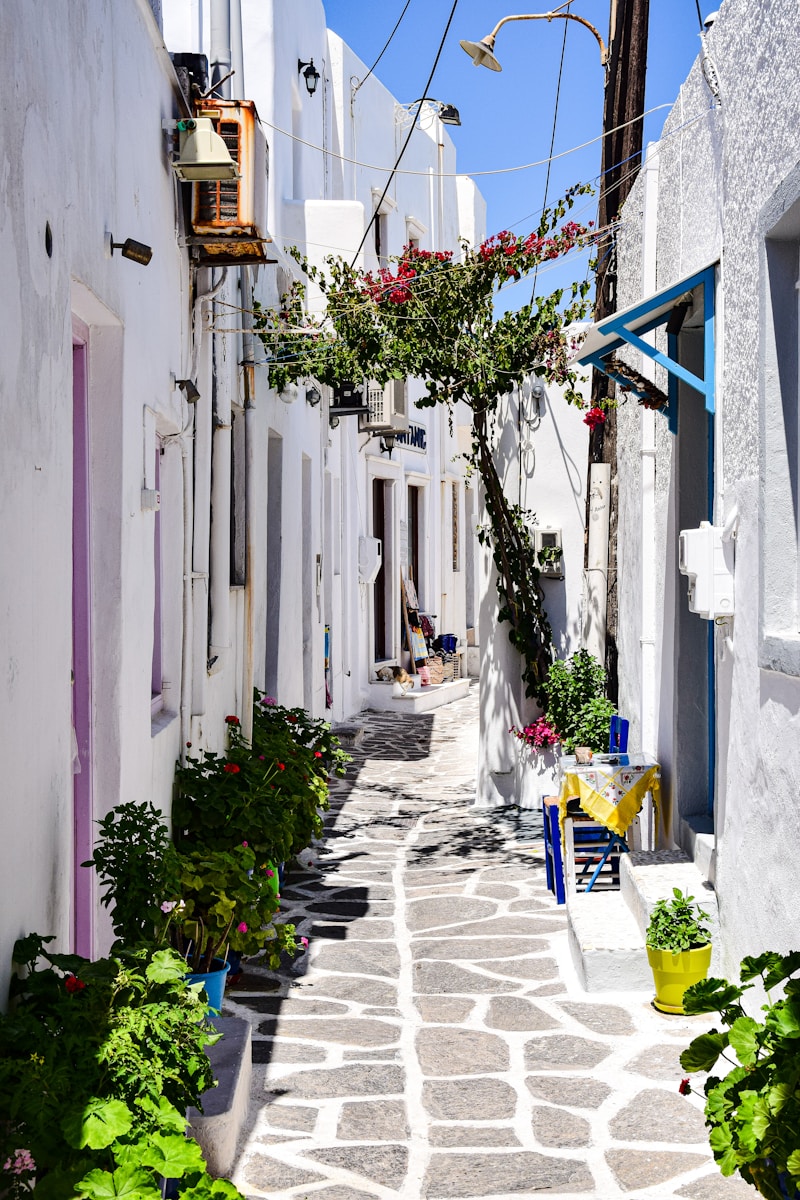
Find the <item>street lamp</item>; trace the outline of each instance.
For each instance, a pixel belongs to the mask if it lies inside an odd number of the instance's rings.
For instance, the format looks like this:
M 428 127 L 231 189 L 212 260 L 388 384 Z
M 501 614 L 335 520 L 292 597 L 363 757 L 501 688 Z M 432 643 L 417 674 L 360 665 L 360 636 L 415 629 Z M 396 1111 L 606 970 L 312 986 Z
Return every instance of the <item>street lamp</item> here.
M 493 52 L 497 33 L 505 23 L 512 21 L 543 19 L 549 21 L 556 19 L 574 20 L 588 28 L 596 38 L 600 48 L 602 67 L 607 65 L 609 52 L 598 30 L 587 20 L 575 14 L 556 9 L 547 13 L 506 16 L 500 20 L 490 34 L 478 42 L 461 40 L 460 45 L 471 58 L 476 66 L 483 66 L 498 72 L 503 69 Z

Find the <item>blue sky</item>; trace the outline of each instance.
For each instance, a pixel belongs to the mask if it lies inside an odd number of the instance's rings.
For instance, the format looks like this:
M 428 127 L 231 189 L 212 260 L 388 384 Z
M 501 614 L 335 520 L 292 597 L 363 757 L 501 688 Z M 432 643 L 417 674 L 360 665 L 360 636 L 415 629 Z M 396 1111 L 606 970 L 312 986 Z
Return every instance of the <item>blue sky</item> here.
M 560 20 L 510 23 L 498 33 L 495 52 L 503 67 L 502 74 L 475 67 L 458 45 L 460 39 L 480 40 L 504 15 L 532 10 L 501 0 L 460 0 L 429 94 L 458 107 L 463 125 L 448 129 L 458 150 L 458 169 L 473 175 L 487 201 L 487 232 L 510 228 L 523 233 L 537 224 L 544 197 L 546 166 L 519 171 L 502 170 L 548 157 L 552 132 L 560 58 L 567 30 L 554 148 L 556 154 L 598 137 L 602 128 L 603 78 L 599 47 L 590 31 L 575 22 Z M 696 0 L 651 0 L 646 108 L 672 104 L 700 48 Z M 411 0 L 407 14 L 375 73 L 401 102 L 410 102 L 421 95 L 452 7 L 452 0 Z M 377 58 L 401 11 L 405 0 L 324 0 L 328 23 L 369 66 Z M 600 143 L 596 140 L 586 148 L 553 161 L 547 199 L 554 200 L 575 183 L 595 180 L 599 172 Z M 609 0 L 576 0 L 572 10 L 591 22 L 607 39 Z M 540 276 L 540 293 L 586 273 L 585 263 L 575 263 Z M 646 119 L 645 141 L 657 140 L 669 110 L 664 108 Z M 531 282 L 522 282 L 507 293 L 507 307 L 516 307 L 529 299 Z M 583 200 L 579 219 L 593 219 L 596 200 Z M 700 2 L 703 15 L 715 6 Z

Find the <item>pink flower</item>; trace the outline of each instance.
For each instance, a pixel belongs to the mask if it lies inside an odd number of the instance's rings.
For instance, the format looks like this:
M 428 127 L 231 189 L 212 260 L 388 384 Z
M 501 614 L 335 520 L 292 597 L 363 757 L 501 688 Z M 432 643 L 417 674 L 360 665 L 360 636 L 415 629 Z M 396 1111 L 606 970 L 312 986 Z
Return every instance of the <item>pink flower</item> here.
M 245 848 L 249 847 L 248 846 L 248 842 L 247 841 L 243 841 L 242 843 L 242 847 Z
M 261 699 L 262 706 L 273 706 L 277 704 L 277 701 L 274 697 L 266 696 Z
M 300 937 L 300 942 L 304 949 L 308 947 L 309 943 L 308 938 L 304 937 Z
M 260 761 L 265 761 L 265 755 L 262 754 L 258 756 Z
M 3 1164 L 3 1170 L 17 1176 L 36 1170 L 36 1164 L 29 1150 L 18 1148 L 13 1153 L 13 1158 L 9 1157 Z
M 160 906 L 162 912 L 166 913 L 170 913 L 176 906 L 176 901 L 164 901 Z
M 597 407 L 593 407 L 584 415 L 583 422 L 593 429 L 598 425 L 604 424 L 607 418 L 607 413 L 601 408 Z
M 248 932 L 248 925 L 244 922 L 240 922 L 237 926 L 237 932 L 244 933 Z
M 273 878 L 275 873 L 272 869 L 267 869 L 266 873 L 266 877 L 269 878 Z

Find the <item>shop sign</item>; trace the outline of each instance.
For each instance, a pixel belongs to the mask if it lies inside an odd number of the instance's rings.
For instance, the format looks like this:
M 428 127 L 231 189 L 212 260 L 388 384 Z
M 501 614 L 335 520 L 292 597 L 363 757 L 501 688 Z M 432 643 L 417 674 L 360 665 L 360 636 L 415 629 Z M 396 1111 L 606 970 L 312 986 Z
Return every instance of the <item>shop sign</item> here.
M 426 434 L 426 428 L 422 426 L 410 424 L 407 432 L 398 433 L 395 438 L 396 444 L 410 449 L 414 449 L 424 453 L 427 449 Z

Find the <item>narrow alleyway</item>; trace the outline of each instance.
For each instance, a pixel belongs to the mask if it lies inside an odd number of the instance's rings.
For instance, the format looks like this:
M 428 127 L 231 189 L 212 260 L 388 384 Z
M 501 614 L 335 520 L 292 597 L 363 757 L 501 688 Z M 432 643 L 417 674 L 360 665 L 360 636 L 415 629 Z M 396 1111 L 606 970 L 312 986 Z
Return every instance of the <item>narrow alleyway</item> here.
M 250 966 L 224 1010 L 252 1021 L 254 1060 L 250 1126 L 234 1180 L 246 1195 L 321 1200 L 404 1200 L 538 1195 L 732 1200 L 752 1196 L 750 1187 L 719 1175 L 708 1150 L 699 1099 L 679 1096 L 679 1051 L 706 1020 L 660 1016 L 643 995 L 587 996 L 578 989 L 569 961 L 565 916 L 547 892 L 535 818 L 483 813 L 472 808 L 477 731 L 477 690 L 469 698 L 422 717 L 364 714 L 366 733 L 346 780 L 335 783 L 327 837 L 318 859 L 284 891 L 284 912 L 310 940 L 310 953 L 281 975 Z

